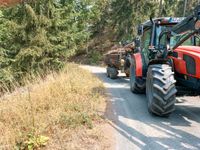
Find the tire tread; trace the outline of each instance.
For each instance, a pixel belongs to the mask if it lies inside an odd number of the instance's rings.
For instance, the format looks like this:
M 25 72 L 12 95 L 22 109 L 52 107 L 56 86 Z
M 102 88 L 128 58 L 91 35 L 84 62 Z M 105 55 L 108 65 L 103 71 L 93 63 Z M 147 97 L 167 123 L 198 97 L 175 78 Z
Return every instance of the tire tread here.
M 167 116 L 172 113 L 175 109 L 176 95 L 177 91 L 175 85 L 176 81 L 174 78 L 174 73 L 169 65 L 157 64 L 155 65 L 153 65 L 149 66 L 148 72 L 147 79 L 148 80 L 152 79 L 152 85 L 147 85 L 146 87 L 152 86 L 153 91 L 152 96 L 150 101 L 148 95 L 148 108 L 150 112 L 159 116 Z M 151 93 L 148 93 L 149 89 L 147 89 L 147 95 Z M 150 84 L 150 82 L 147 82 L 147 84 Z

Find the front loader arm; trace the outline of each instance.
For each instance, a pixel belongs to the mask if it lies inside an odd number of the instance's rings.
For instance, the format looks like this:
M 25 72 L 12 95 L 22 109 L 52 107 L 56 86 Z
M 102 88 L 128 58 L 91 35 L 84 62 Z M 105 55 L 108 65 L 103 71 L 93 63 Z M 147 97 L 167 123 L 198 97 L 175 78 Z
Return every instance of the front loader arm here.
M 188 39 L 196 34 L 199 34 L 200 32 L 200 5 L 198 5 L 194 10 L 193 14 L 189 16 L 179 23 L 171 28 L 171 29 L 163 31 L 159 36 L 159 44 L 161 39 L 165 34 L 167 38 L 166 46 L 168 48 L 165 50 L 173 50 L 180 46 L 183 43 Z M 177 35 L 182 34 L 183 34 L 186 33 L 188 34 L 182 39 L 175 44 L 175 46 L 170 48 L 170 38 Z M 167 54 L 169 52 L 163 51 Z
M 171 32 L 175 34 L 179 34 L 189 31 L 193 31 L 198 29 L 200 28 L 196 28 L 196 24 L 199 20 L 200 23 L 200 5 L 198 5 L 194 10 L 193 14 L 189 16 L 182 21 L 178 24 L 174 26 L 171 30 Z

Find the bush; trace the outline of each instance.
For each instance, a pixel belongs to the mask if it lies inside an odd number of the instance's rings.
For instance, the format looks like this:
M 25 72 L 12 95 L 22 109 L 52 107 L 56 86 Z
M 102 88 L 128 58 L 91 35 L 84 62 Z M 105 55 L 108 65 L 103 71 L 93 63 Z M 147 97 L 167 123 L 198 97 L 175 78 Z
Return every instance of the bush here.
M 103 55 L 98 51 L 91 51 L 89 54 L 89 63 L 94 64 L 98 64 L 102 59 Z

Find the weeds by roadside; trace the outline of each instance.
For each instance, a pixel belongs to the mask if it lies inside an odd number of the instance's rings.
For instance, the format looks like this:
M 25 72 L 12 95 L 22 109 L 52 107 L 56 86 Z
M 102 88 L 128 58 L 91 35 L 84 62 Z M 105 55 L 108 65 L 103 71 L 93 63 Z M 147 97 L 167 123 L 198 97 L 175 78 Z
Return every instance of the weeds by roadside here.
M 104 100 L 104 89 L 101 81 L 86 71 L 81 69 L 76 64 L 68 64 L 63 72 L 49 75 L 46 79 L 38 79 L 37 84 L 28 84 L 26 88 L 20 89 L 12 93 L 7 94 L 0 99 L 0 145 L 1 145 L 0 149 L 36 149 L 48 145 L 49 149 L 53 147 L 60 147 L 62 150 L 63 140 L 67 141 L 59 136 L 59 131 L 64 137 L 64 132 L 70 133 L 78 128 L 86 128 L 88 129 L 93 128 L 93 122 L 99 120 L 100 118 L 97 113 L 98 108 Z M 97 88 L 99 90 L 92 90 Z

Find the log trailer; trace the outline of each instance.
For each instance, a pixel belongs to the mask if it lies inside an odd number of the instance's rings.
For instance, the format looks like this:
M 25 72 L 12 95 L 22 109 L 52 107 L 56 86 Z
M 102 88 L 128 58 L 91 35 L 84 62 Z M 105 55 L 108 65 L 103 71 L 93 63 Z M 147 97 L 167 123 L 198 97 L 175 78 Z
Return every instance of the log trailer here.
M 125 73 L 127 78 L 128 77 L 130 76 L 130 57 L 133 53 L 134 49 L 135 46 L 133 42 L 130 43 L 122 47 L 118 48 L 115 49 L 110 51 L 106 54 L 104 56 L 104 61 L 107 66 L 107 76 L 112 79 L 116 79 L 118 76 L 119 71 L 121 71 L 121 73 Z

